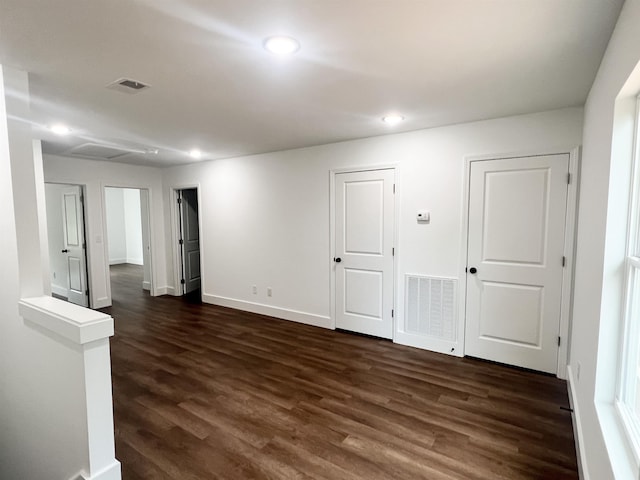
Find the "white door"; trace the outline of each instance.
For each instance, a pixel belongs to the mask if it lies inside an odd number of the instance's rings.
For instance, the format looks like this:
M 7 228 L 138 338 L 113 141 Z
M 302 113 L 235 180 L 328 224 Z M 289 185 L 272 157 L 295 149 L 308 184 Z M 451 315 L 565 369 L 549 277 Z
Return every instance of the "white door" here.
M 336 174 L 335 179 L 335 261 L 336 289 L 336 328 L 348 330 L 384 338 L 393 338 L 393 288 L 394 177 L 395 173 L 393 169 L 367 171 Z
M 87 275 L 85 249 L 83 205 L 81 187 L 72 187 L 63 192 L 63 221 L 64 247 L 61 253 L 65 254 L 68 274 L 68 287 L 67 298 L 69 302 L 88 307 Z
M 472 356 L 551 373 L 557 372 L 558 342 L 563 272 L 564 231 L 568 187 L 567 182 L 569 156 L 564 154 L 471 162 L 470 175 L 465 354 Z

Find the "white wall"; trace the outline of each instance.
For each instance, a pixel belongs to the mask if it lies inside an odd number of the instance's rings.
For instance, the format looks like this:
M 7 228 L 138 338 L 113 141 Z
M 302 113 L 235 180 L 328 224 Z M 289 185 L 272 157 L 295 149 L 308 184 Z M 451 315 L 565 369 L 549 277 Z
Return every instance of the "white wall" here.
M 0 303 L 1 307 L 0 324 L 0 478 L 13 479 L 49 478 L 64 479 L 73 478 L 82 469 L 88 470 L 86 409 L 79 400 L 84 397 L 82 364 L 77 361 L 79 353 L 52 339 L 38 330 L 27 327 L 18 313 L 18 302 L 21 296 L 43 295 L 43 283 L 38 220 L 46 221 L 33 213 L 37 209 L 44 213 L 44 205 L 37 206 L 38 196 L 35 192 L 38 182 L 37 165 L 33 157 L 30 124 L 21 120 L 28 109 L 27 74 L 0 67 L 0 232 Z M 5 88 L 13 94 L 5 98 Z M 23 217 L 19 226 L 16 217 Z
M 104 187 L 145 188 L 149 190 L 151 237 L 151 249 L 153 284 L 152 295 L 159 295 L 167 293 L 168 288 L 173 291 L 172 287 L 167 287 L 165 260 L 164 214 L 163 207 L 161 170 L 156 168 L 70 158 L 44 154 L 44 178 L 48 182 L 78 184 L 85 186 L 85 208 L 90 278 L 91 305 L 93 309 L 111 305 L 110 281 L 108 267 L 108 252 L 106 248 L 106 224 L 104 210 Z
M 151 261 L 149 221 L 149 194 L 148 190 L 144 189 L 140 191 L 140 207 L 142 247 L 143 251 L 142 253 L 143 259 L 143 289 L 147 290 L 151 290 Z
M 105 197 L 106 219 L 108 238 L 109 264 L 129 263 L 139 265 L 143 265 L 143 243 L 140 196 L 140 190 L 107 187 L 105 191 Z
M 633 135 L 632 125 L 625 120 L 633 116 L 635 105 L 631 105 L 631 113 L 624 102 L 618 104 L 618 110 L 614 112 L 616 99 L 628 78 L 640 60 L 640 0 L 627 0 L 623 9 L 585 106 L 584 138 L 580 208 L 578 231 L 572 336 L 569 380 L 572 386 L 574 405 L 578 419 L 582 449 L 581 455 L 587 479 L 599 480 L 637 478 L 637 473 L 629 470 L 624 448 L 613 414 L 613 405 L 620 347 L 620 312 L 622 269 L 626 231 L 626 216 L 628 200 L 630 153 L 624 143 Z M 636 82 L 635 91 L 625 92 L 632 97 L 640 91 L 640 82 Z
M 346 142 L 302 149 L 207 162 L 162 170 L 166 196 L 173 187 L 199 186 L 203 275 L 202 289 L 204 300 L 325 326 L 331 326 L 330 280 L 331 264 L 329 190 L 330 170 L 348 167 L 397 164 L 399 171 L 397 200 L 400 201 L 396 305 L 399 318 L 403 319 L 404 277 L 407 273 L 463 278 L 464 266 L 461 259 L 464 156 L 512 152 L 534 152 L 558 149 L 565 151 L 581 144 L 582 108 L 560 110 Z M 418 209 L 431 210 L 431 224 L 418 226 L 414 216 Z M 165 225 L 172 226 L 171 210 L 174 201 L 165 197 Z M 176 280 L 172 250 L 168 248 L 166 262 L 170 270 L 168 278 Z M 166 245 L 172 246 L 171 228 L 167 228 Z M 273 287 L 273 297 L 266 297 L 266 287 Z M 253 295 L 250 288 L 258 285 L 258 295 Z
M 126 258 L 127 263 L 143 265 L 143 249 L 142 226 L 141 213 L 140 190 L 134 189 L 123 189 L 123 211 L 124 215 L 126 248 L 127 253 Z
M 107 232 L 108 250 L 109 265 L 127 263 L 127 243 L 125 222 L 124 209 L 124 193 L 123 189 L 115 188 L 105 188 L 105 195 L 106 228 Z

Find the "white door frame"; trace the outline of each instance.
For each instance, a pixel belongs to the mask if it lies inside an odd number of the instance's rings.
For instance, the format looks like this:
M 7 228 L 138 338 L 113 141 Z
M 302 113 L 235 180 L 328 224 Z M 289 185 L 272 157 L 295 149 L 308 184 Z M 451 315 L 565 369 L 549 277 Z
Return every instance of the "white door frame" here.
M 464 356 L 465 350 L 466 303 L 467 294 L 465 269 L 467 265 L 468 243 L 469 200 L 471 162 L 562 154 L 569 154 L 569 171 L 571 179 L 568 186 L 567 206 L 565 220 L 565 242 L 563 252 L 566 262 L 563 272 L 560 323 L 558 333 L 561 338 L 558 354 L 557 371 L 556 376 L 561 379 L 565 379 L 569 353 L 569 345 L 571 330 L 571 324 L 575 245 L 575 233 L 577 217 L 577 208 L 579 184 L 580 158 L 580 147 L 574 147 L 556 149 L 494 154 L 476 155 L 465 157 L 463 195 L 463 210 L 461 230 L 462 239 L 459 264 L 460 268 L 459 313 L 459 324 L 460 340 Z
M 91 273 L 91 262 L 90 245 L 87 221 L 86 222 L 87 214 L 87 191 L 86 184 L 71 183 L 63 182 L 47 182 L 44 184 L 51 184 L 69 186 L 76 186 L 80 188 L 81 195 L 83 199 L 83 224 L 84 234 L 85 250 L 84 248 L 86 271 L 86 284 L 89 291 L 88 300 L 88 308 L 94 308 L 94 302 L 91 295 L 93 284 L 92 286 Z M 47 231 L 47 237 L 49 234 Z
M 350 167 L 331 169 L 329 172 L 329 188 L 330 226 L 329 231 L 330 249 L 328 261 L 330 276 L 330 323 L 329 328 L 336 330 L 336 297 L 335 293 L 336 283 L 336 277 L 335 264 L 333 260 L 335 256 L 335 233 L 336 229 L 335 218 L 335 192 L 336 174 L 349 173 L 390 169 L 394 171 L 395 196 L 394 201 L 394 215 L 393 238 L 395 253 L 393 260 L 393 309 L 395 313 L 393 317 L 393 336 L 392 340 L 395 341 L 396 336 L 397 324 L 398 305 L 396 296 L 398 292 L 397 283 L 398 260 L 399 256 L 398 245 L 398 233 L 400 205 L 400 198 L 398 194 L 399 188 L 399 164 L 382 164 L 368 166 Z
M 100 182 L 101 198 L 101 206 L 104 256 L 105 262 L 105 271 L 106 289 L 109 305 L 112 305 L 112 299 L 109 258 L 108 233 L 106 215 L 106 188 L 146 190 L 148 193 L 148 220 L 150 252 L 151 283 L 151 287 L 149 291 L 151 296 L 160 296 L 163 292 L 158 291 L 157 272 L 157 257 L 155 235 L 155 231 L 153 219 L 153 210 L 154 200 L 152 187 L 149 185 L 139 185 L 111 183 Z
M 179 218 L 177 205 L 178 191 L 186 189 L 197 189 L 198 213 L 198 226 L 199 232 L 200 254 L 201 292 L 201 297 L 204 298 L 205 290 L 205 277 L 203 268 L 205 253 L 203 248 L 202 225 L 202 214 L 201 187 L 199 183 L 193 184 L 184 184 L 174 185 L 169 187 L 170 210 L 171 224 L 171 248 L 173 259 L 173 291 L 166 292 L 178 297 L 183 295 L 182 286 L 180 282 L 182 277 L 180 272 L 182 268 L 181 259 L 181 253 L 179 245 L 180 235 Z

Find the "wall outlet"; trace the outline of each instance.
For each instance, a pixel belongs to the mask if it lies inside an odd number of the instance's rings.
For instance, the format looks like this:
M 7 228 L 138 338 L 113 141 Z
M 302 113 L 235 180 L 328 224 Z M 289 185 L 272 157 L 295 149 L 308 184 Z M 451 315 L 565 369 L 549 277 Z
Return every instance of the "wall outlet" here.
M 268 297 L 272 297 L 272 289 L 271 287 L 267 287 L 267 295 Z
M 578 382 L 580 380 L 581 364 L 579 361 L 577 364 L 576 374 L 576 378 Z
M 257 287 L 258 286 L 254 285 L 252 287 L 252 292 L 253 294 L 257 294 L 258 292 Z

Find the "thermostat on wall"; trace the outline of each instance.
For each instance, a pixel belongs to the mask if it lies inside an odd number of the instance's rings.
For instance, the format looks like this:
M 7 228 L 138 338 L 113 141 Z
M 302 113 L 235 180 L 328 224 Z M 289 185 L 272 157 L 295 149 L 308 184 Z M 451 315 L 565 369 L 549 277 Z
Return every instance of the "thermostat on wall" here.
M 430 221 L 430 212 L 425 210 L 422 210 L 417 212 L 417 222 L 420 223 L 429 223 Z

